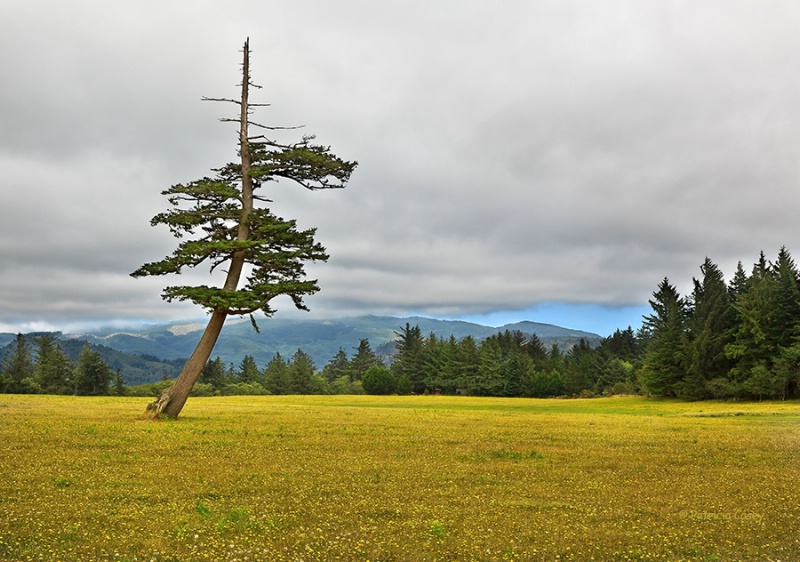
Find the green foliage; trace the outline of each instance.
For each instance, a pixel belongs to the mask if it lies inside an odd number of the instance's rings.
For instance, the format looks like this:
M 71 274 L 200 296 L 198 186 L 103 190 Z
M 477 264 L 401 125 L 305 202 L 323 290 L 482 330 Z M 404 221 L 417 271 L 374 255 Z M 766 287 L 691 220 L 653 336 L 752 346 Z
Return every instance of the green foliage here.
M 322 374 L 327 381 L 331 382 L 331 383 L 344 377 L 347 377 L 349 383 L 351 374 L 350 365 L 346 352 L 340 347 L 335 356 L 323 367 Z
M 361 380 L 370 368 L 377 365 L 382 365 L 382 363 L 372 349 L 367 338 L 361 338 L 355 353 L 349 363 L 349 374 L 351 380 Z
M 725 347 L 731 342 L 735 323 L 735 313 L 731 295 L 724 281 L 722 272 L 708 257 L 700 269 L 704 277 L 700 280 L 694 279 L 693 307 L 687 323 L 687 339 L 686 374 L 682 382 L 676 385 L 676 394 L 680 397 L 693 400 L 702 399 L 710 397 L 709 381 L 716 378 L 725 377 L 733 366 L 725 351 Z
M 315 371 L 313 363 L 310 357 L 299 348 L 293 356 L 289 369 L 289 393 L 294 394 L 313 394 L 313 378 Z
M 644 318 L 643 329 L 647 334 L 648 342 L 641 373 L 641 381 L 649 393 L 665 396 L 674 396 L 676 392 L 675 385 L 683 378 L 686 352 L 686 327 L 687 313 L 685 300 L 680 296 L 676 288 L 666 278 L 659 284 L 658 291 L 653 293 L 653 299 L 649 301 L 655 313 Z
M 289 370 L 289 366 L 280 353 L 276 353 L 265 369 L 264 376 L 266 389 L 272 394 L 280 395 L 281 394 L 289 394 L 291 389 L 291 383 Z
M 112 378 L 112 373 L 109 367 L 102 359 L 97 351 L 93 351 L 87 342 L 78 358 L 75 370 L 75 393 L 79 395 L 108 395 Z
M 249 383 L 245 382 L 232 382 L 221 387 L 218 392 L 221 395 L 263 395 L 270 394 L 269 391 L 257 382 L 253 382 Z
M 28 393 L 35 389 L 34 384 L 34 365 L 30 347 L 25 337 L 20 333 L 16 337 L 13 343 L 9 354 L 5 357 L 2 370 L 2 385 L 4 393 Z
M 53 394 L 64 394 L 70 392 L 74 366 L 54 337 L 49 334 L 44 334 L 36 338 L 37 348 L 34 377 L 42 393 Z
M 259 385 L 262 381 L 262 375 L 258 368 L 252 355 L 247 354 L 242 360 L 237 373 L 237 381 L 241 383 L 250 384 L 258 383 Z
M 394 393 L 396 388 L 396 384 L 395 377 L 389 369 L 381 365 L 373 365 L 366 372 L 362 380 L 363 389 L 367 394 L 380 395 L 388 395 Z
M 769 262 L 762 251 L 748 278 L 740 262 L 731 282 L 726 287 L 721 271 L 707 258 L 701 268 L 703 279 L 694 281 L 694 289 L 691 301 L 686 303 L 665 279 L 651 304 L 655 313 L 645 319 L 646 354 L 640 374 L 641 380 L 647 390 L 654 394 L 694 400 L 709 398 L 786 398 L 800 395 L 796 346 L 800 335 L 800 276 L 788 249 L 782 247 L 774 264 Z
M 215 390 L 218 390 L 224 386 L 229 382 L 222 359 L 218 356 L 213 360 L 207 362 L 198 380 L 198 384 L 206 384 L 210 386 Z
M 408 321 L 400 332 L 396 332 L 396 350 L 392 364 L 392 369 L 398 379 L 403 376 L 409 380 L 415 393 L 422 393 L 425 388 L 425 378 L 423 348 L 424 342 L 419 326 L 412 327 Z
M 242 97 L 238 102 L 240 109 L 239 161 L 215 170 L 216 176 L 174 185 L 163 192 L 172 208 L 153 217 L 151 226 L 165 225 L 181 241 L 171 255 L 159 261 L 145 264 L 131 274 L 135 277 L 155 275 L 179 274 L 185 269 L 207 264 L 212 271 L 224 265 L 228 273 L 223 287 L 174 285 L 165 287 L 162 297 L 167 300 L 189 300 L 206 309 L 236 315 L 250 314 L 260 310 L 270 317 L 274 312 L 269 303 L 280 294 L 289 296 L 297 308 L 304 309 L 303 297 L 319 290 L 315 280 L 305 280 L 304 263 L 310 261 L 326 261 L 328 256 L 323 247 L 314 241 L 315 229 L 298 230 L 296 221 L 280 218 L 258 203 L 268 200 L 258 192 L 266 184 L 283 179 L 292 181 L 310 190 L 344 187 L 358 163 L 345 161 L 332 154 L 328 147 L 312 143 L 314 136 L 305 136 L 298 142 L 286 144 L 263 136 L 252 137 L 248 133 L 250 124 L 247 94 L 250 85 L 249 68 L 249 46 L 246 42 L 244 50 Z M 240 275 L 246 271 L 246 283 L 239 288 Z

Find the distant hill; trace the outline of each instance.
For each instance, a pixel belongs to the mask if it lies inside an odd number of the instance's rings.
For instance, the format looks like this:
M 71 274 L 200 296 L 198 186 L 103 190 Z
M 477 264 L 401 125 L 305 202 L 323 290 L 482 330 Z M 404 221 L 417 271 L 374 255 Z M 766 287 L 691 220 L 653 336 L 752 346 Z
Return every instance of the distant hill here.
M 425 336 L 433 332 L 438 337 L 448 338 L 452 335 L 459 339 L 469 335 L 479 340 L 505 330 L 518 330 L 528 335 L 535 333 L 546 346 L 558 345 L 565 349 L 575 344 L 582 338 L 593 346 L 602 340 L 599 335 L 536 322 L 522 322 L 500 327 L 490 327 L 468 322 L 441 320 L 419 317 L 361 316 L 327 320 L 267 319 L 259 320 L 260 334 L 254 331 L 249 321 L 228 321 L 221 334 L 212 356 L 220 356 L 224 362 L 238 364 L 245 355 L 252 355 L 259 366 L 265 366 L 277 351 L 288 358 L 301 348 L 312 357 L 318 369 L 334 356 L 341 347 L 350 356 L 363 337 L 369 339 L 372 348 L 376 350 L 394 341 L 397 334 L 405 324 L 418 325 Z M 188 358 L 196 344 L 206 324 L 182 322 L 148 327 L 138 330 L 97 332 L 70 336 L 129 353 L 150 355 L 165 359 Z
M 92 350 L 98 352 L 105 363 L 109 365 L 113 372 L 120 371 L 127 385 L 135 385 L 162 380 L 166 378 L 174 378 L 179 375 L 185 361 L 184 359 L 175 359 L 169 360 L 146 354 L 133 354 L 95 343 L 90 343 Z M 60 332 L 38 332 L 25 335 L 35 360 L 36 348 L 35 337 L 43 335 L 49 335 L 56 339 L 66 354 L 72 361 L 76 361 L 84 346 L 90 338 L 80 338 L 72 336 L 66 336 Z M 0 361 L 4 358 L 11 345 L 16 338 L 16 334 L 10 334 L 2 333 L 0 337 Z
M 245 355 L 252 355 L 258 366 L 263 368 L 277 352 L 288 359 L 300 348 L 311 356 L 319 370 L 342 348 L 350 357 L 362 338 L 367 338 L 376 352 L 390 355 L 397 333 L 407 324 L 419 327 L 425 337 L 431 333 L 439 337 L 460 339 L 469 335 L 478 340 L 506 330 L 517 330 L 527 335 L 536 334 L 548 349 L 554 344 L 565 350 L 582 339 L 594 346 L 603 339 L 599 335 L 552 325 L 526 321 L 499 327 L 490 327 L 468 322 L 441 320 L 419 317 L 361 316 L 328 320 L 264 319 L 259 321 L 260 333 L 254 331 L 249 321 L 230 320 L 225 325 L 212 355 L 237 366 Z M 129 330 L 102 330 L 89 333 L 58 334 L 58 338 L 69 343 L 71 357 L 78 352 L 87 340 L 115 370 L 119 368 L 128 385 L 159 380 L 165 376 L 177 376 L 181 365 L 194 349 L 205 326 L 203 321 L 155 325 Z M 14 339 L 14 334 L 0 334 L 0 346 L 4 347 Z

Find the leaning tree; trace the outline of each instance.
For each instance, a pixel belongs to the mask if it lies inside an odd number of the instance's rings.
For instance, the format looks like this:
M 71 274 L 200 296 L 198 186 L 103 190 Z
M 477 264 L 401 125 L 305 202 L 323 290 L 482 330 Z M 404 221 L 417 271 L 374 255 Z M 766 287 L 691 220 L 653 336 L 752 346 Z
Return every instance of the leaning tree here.
M 146 415 L 153 417 L 177 417 L 210 356 L 227 317 L 249 315 L 257 329 L 252 313 L 262 311 L 267 317 L 275 313 L 269 303 L 280 294 L 289 296 L 297 308 L 307 310 L 302 298 L 319 290 L 316 280 L 307 280 L 303 266 L 306 261 L 327 261 L 326 249 L 314 240 L 315 229 L 299 230 L 295 221 L 277 217 L 264 204 L 270 201 L 258 192 L 267 182 L 289 179 L 309 190 L 344 188 L 357 163 L 345 161 L 332 154 L 329 147 L 315 144 L 313 136 L 303 136 L 298 142 L 286 143 L 273 139 L 279 130 L 299 127 L 271 127 L 259 124 L 249 119 L 254 108 L 269 105 L 249 102 L 249 88 L 259 88 L 250 79 L 248 39 L 243 48 L 241 95 L 239 99 L 202 98 L 207 101 L 229 102 L 239 106 L 238 117 L 220 120 L 239 123 L 238 161 L 213 170 L 216 176 L 176 185 L 163 192 L 171 205 L 170 209 L 153 217 L 151 225 L 166 225 L 180 242 L 172 254 L 159 261 L 145 264 L 130 275 L 136 277 L 182 273 L 183 269 L 208 264 L 212 273 L 221 266 L 226 275 L 221 287 L 204 285 L 165 287 L 162 296 L 167 301 L 188 300 L 206 309 L 210 316 L 207 327 L 177 380 L 148 405 Z M 251 136 L 251 128 L 258 130 L 261 134 Z M 240 287 L 242 276 L 246 282 Z

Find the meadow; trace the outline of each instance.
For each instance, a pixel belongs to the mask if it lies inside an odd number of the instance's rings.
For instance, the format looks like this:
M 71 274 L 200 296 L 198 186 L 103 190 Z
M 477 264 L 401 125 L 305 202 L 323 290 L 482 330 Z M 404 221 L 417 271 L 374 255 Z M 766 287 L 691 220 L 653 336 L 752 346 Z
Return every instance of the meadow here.
M 449 397 L 290 396 L 190 398 L 179 421 L 146 422 L 140 418 L 148 399 L 1 395 L 0 400 L 0 560 L 27 561 L 326 561 L 658 560 L 800 560 L 800 402 L 745 403 L 688 403 L 632 397 L 578 400 L 552 400 Z

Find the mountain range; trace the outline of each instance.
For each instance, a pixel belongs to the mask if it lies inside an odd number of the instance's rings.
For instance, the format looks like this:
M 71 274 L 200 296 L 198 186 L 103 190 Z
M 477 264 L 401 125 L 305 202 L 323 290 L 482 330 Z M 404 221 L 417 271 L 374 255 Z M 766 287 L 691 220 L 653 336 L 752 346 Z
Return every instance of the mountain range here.
M 565 350 L 582 339 L 594 346 L 603 339 L 597 334 L 546 324 L 527 321 L 495 327 L 460 321 L 440 320 L 422 317 L 361 316 L 328 320 L 270 319 L 259 321 L 259 333 L 254 330 L 249 320 L 228 320 L 211 355 L 238 366 L 245 355 L 251 355 L 262 369 L 277 352 L 289 359 L 299 348 L 307 353 L 319 370 L 342 348 L 351 357 L 362 338 L 368 339 L 372 348 L 380 355 L 390 355 L 398 332 L 406 325 L 418 326 L 424 336 L 432 333 L 439 337 L 460 339 L 467 336 L 480 340 L 503 331 L 519 331 L 527 335 L 536 334 L 547 348 L 555 344 Z M 116 329 L 98 330 L 85 333 L 53 334 L 57 339 L 70 343 L 62 345 L 74 354 L 88 341 L 114 369 L 119 369 L 128 384 L 139 384 L 177 375 L 183 360 L 191 354 L 206 324 L 201 320 L 148 326 L 122 331 Z M 15 338 L 15 334 L 0 334 L 0 346 L 5 347 Z

